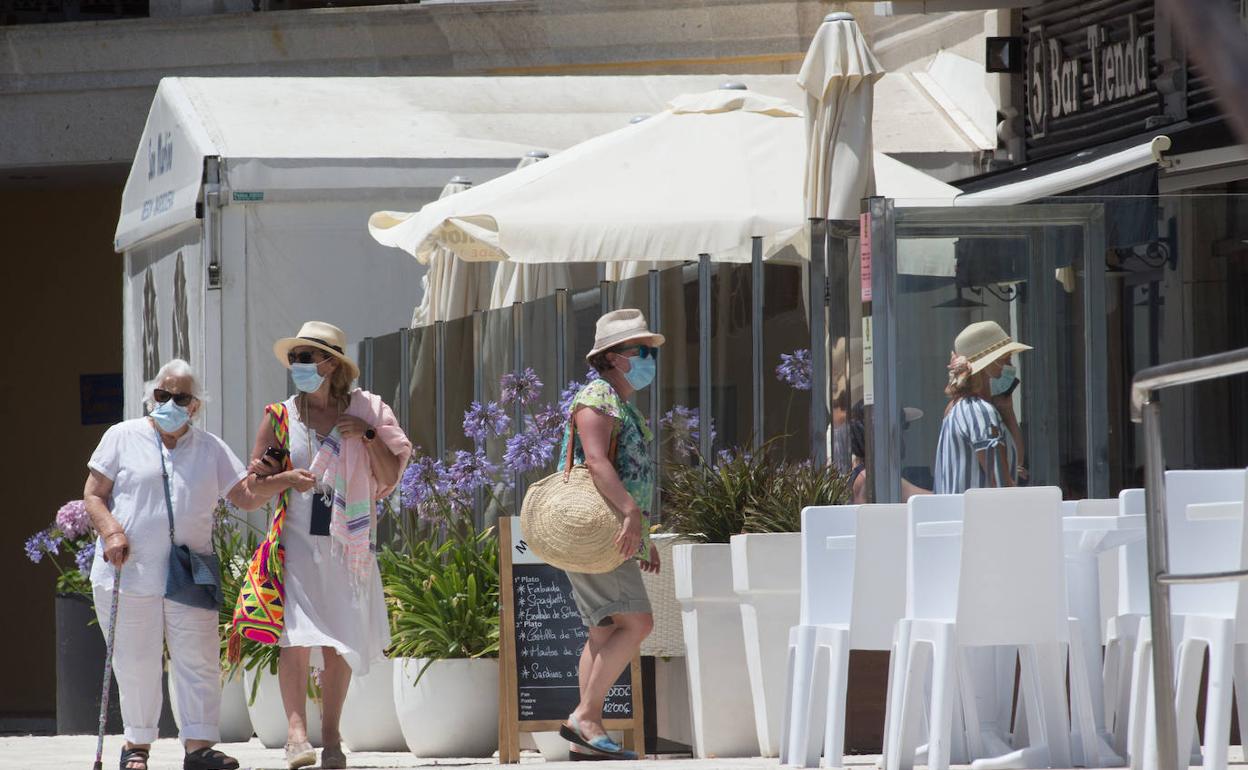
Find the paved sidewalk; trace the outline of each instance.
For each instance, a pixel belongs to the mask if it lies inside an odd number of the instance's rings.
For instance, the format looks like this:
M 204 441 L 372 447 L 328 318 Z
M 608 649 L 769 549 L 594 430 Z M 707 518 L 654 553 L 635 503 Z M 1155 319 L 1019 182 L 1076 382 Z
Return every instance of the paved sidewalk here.
M 94 761 L 96 742 L 95 736 L 31 736 L 27 737 L 0 737 L 0 770 L 90 770 Z M 451 767 L 498 767 L 494 759 L 419 759 L 408 753 L 359 753 L 348 755 L 349 767 L 357 769 L 371 768 L 405 770 L 418 768 Z M 220 744 L 219 748 L 240 761 L 241 767 L 253 770 L 285 770 L 283 750 L 265 748 L 255 738 L 247 744 Z M 765 768 L 778 766 L 775 759 L 718 759 L 698 760 L 672 759 L 648 760 L 642 763 L 647 770 L 687 770 L 717 768 Z M 182 766 L 182 748 L 175 739 L 162 739 L 154 744 L 149 766 L 151 770 L 179 770 Z M 103 764 L 105 770 L 117 769 L 122 737 L 106 736 Z M 540 754 L 525 752 L 521 763 L 528 765 L 543 765 L 550 768 L 586 768 L 587 762 L 544 763 Z M 638 768 L 638 762 L 600 762 L 591 765 L 598 770 Z M 851 764 L 860 765 L 862 770 L 874 770 L 874 757 L 850 757 Z
M 96 746 L 95 736 L 30 736 L 26 737 L 0 737 L 0 770 L 91 770 Z M 439 768 L 498 767 L 494 759 L 420 759 L 406 753 L 360 753 L 348 755 L 348 767 L 360 770 L 375 768 L 379 770 L 413 770 L 417 768 Z M 776 759 L 718 759 L 661 758 L 642 762 L 599 762 L 592 766 L 598 770 L 709 770 L 713 768 L 774 768 L 779 766 Z M 251 770 L 286 770 L 282 750 L 264 748 L 256 738 L 245 744 L 221 744 L 218 748 L 239 759 L 242 767 Z M 155 742 L 149 767 L 153 770 L 179 770 L 183 766 L 181 745 L 171 738 Z M 122 740 L 119 735 L 105 738 L 104 769 L 116 769 Z M 539 754 L 525 752 L 521 764 L 546 766 L 554 770 L 586 767 L 586 763 L 545 763 Z M 854 770 L 875 770 L 876 755 L 846 756 L 846 766 Z M 1236 770 L 1248 770 L 1241 747 L 1232 745 L 1229 758 L 1230 766 Z

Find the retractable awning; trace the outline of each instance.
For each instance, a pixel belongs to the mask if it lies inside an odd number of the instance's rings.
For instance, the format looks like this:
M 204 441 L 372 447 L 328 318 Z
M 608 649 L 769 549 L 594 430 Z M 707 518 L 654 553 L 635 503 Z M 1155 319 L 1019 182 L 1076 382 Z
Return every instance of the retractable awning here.
M 1024 203 L 1086 187 L 1152 165 L 1164 166 L 1167 162 L 1163 155 L 1172 146 L 1168 136 L 1159 135 L 1146 142 L 1084 162 L 1078 162 L 1082 153 L 1074 155 L 1071 164 L 1052 172 L 989 188 L 960 194 L 954 200 L 955 206 L 1010 205 Z

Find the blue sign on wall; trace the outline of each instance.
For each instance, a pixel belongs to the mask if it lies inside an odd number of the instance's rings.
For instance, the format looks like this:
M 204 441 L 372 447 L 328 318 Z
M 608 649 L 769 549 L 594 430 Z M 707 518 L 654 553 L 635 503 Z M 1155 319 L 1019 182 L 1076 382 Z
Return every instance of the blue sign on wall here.
M 83 425 L 113 424 L 121 421 L 123 417 L 123 393 L 122 376 L 119 372 L 110 374 L 80 374 L 81 421 Z

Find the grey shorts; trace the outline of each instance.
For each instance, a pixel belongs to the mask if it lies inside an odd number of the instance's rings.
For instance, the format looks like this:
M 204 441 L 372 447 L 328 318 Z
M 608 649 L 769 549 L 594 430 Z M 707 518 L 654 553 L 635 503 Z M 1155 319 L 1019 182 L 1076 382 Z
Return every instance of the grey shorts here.
M 611 572 L 594 574 L 567 572 L 574 598 L 584 624 L 588 627 L 606 626 L 611 624 L 610 616 L 619 613 L 651 613 L 652 609 L 643 581 L 638 562 L 634 559 L 629 559 Z

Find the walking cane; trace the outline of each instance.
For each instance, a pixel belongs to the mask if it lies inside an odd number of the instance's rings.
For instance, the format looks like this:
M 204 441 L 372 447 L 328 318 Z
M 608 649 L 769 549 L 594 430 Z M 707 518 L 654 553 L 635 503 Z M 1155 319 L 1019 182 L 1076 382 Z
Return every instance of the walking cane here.
M 121 567 L 115 567 L 113 591 L 110 612 L 109 630 L 107 636 L 105 665 L 103 679 L 100 711 L 98 725 L 97 748 L 93 770 L 102 770 L 102 763 L 103 745 L 110 691 L 110 681 L 112 677 L 114 641 L 119 602 Z

